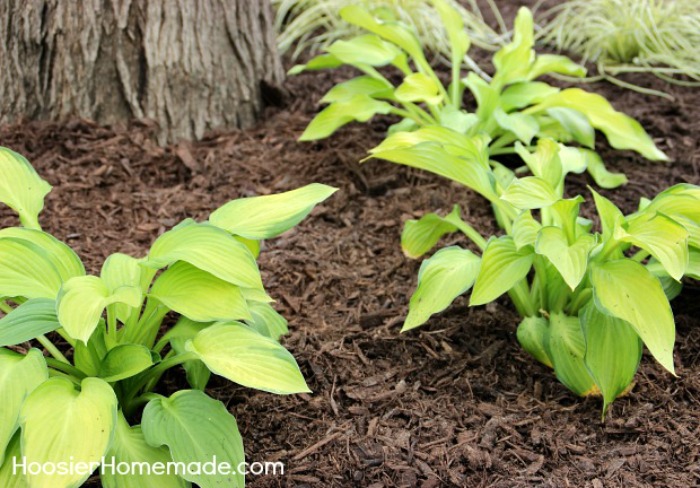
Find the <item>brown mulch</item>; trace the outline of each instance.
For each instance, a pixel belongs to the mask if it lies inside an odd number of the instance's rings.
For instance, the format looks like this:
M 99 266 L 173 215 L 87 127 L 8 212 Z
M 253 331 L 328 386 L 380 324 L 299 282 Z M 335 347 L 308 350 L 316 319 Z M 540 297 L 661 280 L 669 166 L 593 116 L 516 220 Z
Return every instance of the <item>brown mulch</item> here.
M 459 202 L 467 218 L 485 233 L 496 231 L 487 205 L 470 191 L 432 175 L 378 161 L 358 165 L 366 150 L 380 141 L 388 120 L 351 126 L 319 144 L 295 141 L 317 109 L 316 102 L 327 88 L 351 72 L 304 74 L 289 80 L 290 102 L 285 108 L 271 108 L 256 129 L 211 135 L 201 142 L 158 148 L 148 126 L 103 128 L 82 120 L 64 124 L 30 123 L 0 128 L 0 143 L 25 155 L 54 187 L 41 220 L 46 230 L 69 243 L 95 273 L 107 255 L 116 251 L 143 256 L 157 235 L 186 217 L 205 219 L 210 211 L 232 198 L 288 190 L 317 180 L 341 189 L 294 230 L 265 244 L 260 263 L 267 288 L 290 323 L 291 334 L 283 341 L 298 360 L 314 394 L 281 397 L 245 389 L 216 378 L 208 392 L 225 403 L 238 419 L 249 461 L 283 461 L 287 470 L 285 476 L 249 477 L 249 486 L 369 487 L 604 486 L 700 486 L 700 287 L 692 281 L 673 304 L 677 322 L 676 379 L 645 356 L 633 392 L 613 405 L 605 421 L 600 420 L 600 401 L 575 398 L 548 371 L 521 351 L 514 336 L 518 318 L 505 298 L 492 306 L 469 309 L 464 298 L 417 332 L 398 334 L 420 262 L 404 258 L 398 244 L 403 222 L 429 211 L 446 211 Z M 629 212 L 641 198 L 679 181 L 699 184 L 700 148 L 700 90 L 667 86 L 654 78 L 644 79 L 647 84 L 672 92 L 675 102 L 647 96 L 602 83 L 587 86 L 609 98 L 617 108 L 637 118 L 673 160 L 670 164 L 649 163 L 630 152 L 611 151 L 602 141 L 599 149 L 610 168 L 627 173 L 631 182 L 625 188 L 604 193 Z M 568 191 L 586 195 L 587 176 L 572 176 Z M 8 212 L 2 210 L 0 225 L 14 224 Z M 464 243 L 459 237 L 448 237 L 444 243 Z

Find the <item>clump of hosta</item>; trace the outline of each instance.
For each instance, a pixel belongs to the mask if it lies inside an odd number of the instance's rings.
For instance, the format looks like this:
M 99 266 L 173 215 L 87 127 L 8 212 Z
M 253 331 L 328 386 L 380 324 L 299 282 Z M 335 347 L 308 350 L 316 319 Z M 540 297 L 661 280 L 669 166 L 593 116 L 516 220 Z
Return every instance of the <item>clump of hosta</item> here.
M 0 325 L 0 388 L 4 396 L 0 417 L 0 487 L 79 487 L 95 469 L 64 469 L 77 463 L 99 463 L 103 457 L 115 465 L 122 463 L 205 463 L 214 461 L 229 463 L 232 472 L 182 471 L 149 476 L 147 470 L 120 474 L 118 470 L 105 470 L 101 480 L 105 487 L 167 488 L 189 486 L 189 481 L 203 487 L 244 486 L 243 444 L 235 419 L 223 404 L 204 393 L 212 373 L 247 387 L 283 395 L 310 391 L 293 356 L 277 341 L 287 330 L 287 321 L 275 311 L 264 289 L 256 261 L 260 240 L 277 236 L 300 222 L 317 205 L 336 190 L 316 183 L 286 193 L 231 201 L 213 212 L 205 223 L 188 219 L 157 238 L 146 257 L 137 258 L 118 253 L 107 258 L 98 276 L 87 275 L 80 259 L 67 245 L 42 230 L 37 219 L 51 185 L 41 179 L 26 159 L 9 149 L 0 148 L 0 200 L 18 213 L 22 226 L 0 229 Z M 191 389 L 179 390 L 168 397 L 153 392 L 166 370 L 182 366 Z M 47 469 L 28 469 L 15 473 L 14 464 L 42 466 Z M 166 327 L 165 316 L 178 318 L 172 326 Z
M 609 200 L 591 190 L 602 226 L 596 230 L 579 212 L 583 197 L 563 199 L 563 183 L 566 173 L 581 164 L 579 155 L 549 140 L 541 140 L 534 152 L 516 148 L 533 175 L 509 180 L 498 198 L 506 234 L 485 239 L 459 217 L 459 207 L 446 217 L 430 214 L 417 221 L 408 221 L 402 239 L 403 250 L 410 256 L 419 256 L 431 249 L 444 234 L 461 230 L 480 250 L 479 254 L 456 246 L 441 249 L 422 263 L 403 330 L 409 330 L 424 324 L 431 315 L 446 309 L 455 298 L 471 290 L 470 306 L 486 304 L 507 293 L 522 317 L 516 335 L 523 348 L 537 360 L 552 368 L 560 381 L 578 396 L 599 395 L 603 397 L 603 414 L 611 402 L 631 387 L 645 345 L 654 358 L 669 372 L 674 373 L 673 351 L 675 336 L 675 324 L 669 301 L 681 292 L 683 276 L 700 279 L 700 187 L 688 184 L 676 185 L 641 203 L 638 212 L 626 216 Z

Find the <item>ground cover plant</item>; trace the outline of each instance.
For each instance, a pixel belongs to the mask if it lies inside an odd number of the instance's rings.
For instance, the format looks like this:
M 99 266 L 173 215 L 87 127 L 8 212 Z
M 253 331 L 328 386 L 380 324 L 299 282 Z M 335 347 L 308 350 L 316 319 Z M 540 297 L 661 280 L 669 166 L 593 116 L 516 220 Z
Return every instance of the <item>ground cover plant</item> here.
M 548 72 L 583 76 L 585 70 L 563 56 L 535 56 L 532 17 L 527 8 L 518 11 L 513 41 L 494 55 L 495 74 L 489 83 L 473 73 L 461 80 L 459 63 L 452 64 L 451 83 L 445 88 L 428 64 L 415 37 L 403 26 L 379 22 L 360 8 L 346 8 L 343 17 L 374 33 L 328 47 L 328 53 L 295 70 L 326 68 L 347 62 L 367 74 L 334 87 L 322 100 L 330 103 L 309 125 L 300 140 L 321 139 L 352 120 L 365 121 L 377 113 L 398 115 L 405 118 L 391 128 L 385 140 L 369 152 L 373 157 L 430 171 L 471 188 L 488 200 L 506 237 L 487 239 L 460 218 L 458 208 L 445 218 L 430 214 L 420 221 L 408 221 L 401 240 L 406 255 L 417 257 L 429 250 L 444 233 L 460 230 L 485 253 L 481 259 L 469 251 L 449 248 L 429 259 L 421 269 L 404 330 L 423 324 L 433 312 L 443 309 L 474 285 L 471 304 L 483 305 L 508 292 L 523 319 L 518 338 L 525 349 L 543 363 L 554 368 L 560 381 L 578 395 L 601 394 L 604 401 L 603 410 L 632 384 L 644 342 L 663 366 L 673 372 L 674 321 L 661 282 L 671 298 L 691 262 L 690 276 L 696 276 L 697 248 L 688 249 L 689 234 L 697 247 L 697 211 L 670 217 L 653 205 L 642 213 L 625 217 L 598 195 L 599 211 L 606 224 L 602 232 L 592 233 L 590 223 L 580 224 L 578 211 L 582 198 L 563 200 L 566 174 L 588 171 L 599 186 L 612 189 L 626 183 L 625 175 L 609 173 L 593 149 L 595 129 L 602 131 L 615 149 L 634 149 L 649 159 L 666 159 L 639 123 L 612 108 L 603 97 L 576 88 L 561 90 L 533 79 Z M 459 60 L 469 41 L 445 4 L 435 1 L 453 37 L 453 60 Z M 677 187 L 658 197 L 666 205 L 698 204 L 694 188 L 676 198 Z M 403 83 L 396 88 L 374 68 L 390 63 L 405 75 Z M 474 114 L 461 110 L 463 88 L 470 88 L 479 106 Z M 602 287 L 605 280 L 617 280 L 621 290 L 630 285 L 634 291 L 619 297 Z M 656 304 L 643 314 L 659 314 L 658 322 L 636 321 L 640 304 Z M 526 164 L 515 171 L 494 159 L 513 154 Z M 362 59 L 351 59 L 351 42 L 376 47 L 365 49 Z M 643 249 L 631 259 L 624 254 L 633 245 Z M 651 287 L 646 295 L 633 287 L 642 282 Z M 638 302 L 624 301 L 630 293 Z M 539 221 L 532 216 L 533 209 L 540 213 Z M 613 304 L 599 297 L 613 297 Z M 417 70 L 409 68 L 409 57 Z M 533 176 L 517 177 L 527 171 Z M 533 281 L 526 280 L 533 269 Z
M 10 487 L 80 487 L 104 457 L 117 462 L 210 462 L 214 457 L 229 464 L 231 473 L 188 471 L 158 476 L 135 472 L 126 475 L 107 471 L 102 477 L 103 487 L 122 487 L 219 486 L 245 486 L 239 464 L 244 461 L 243 444 L 236 421 L 223 404 L 203 393 L 212 373 L 244 386 L 282 395 L 310 391 L 293 356 L 277 341 L 287 330 L 286 320 L 275 311 L 263 286 L 256 261 L 261 240 L 275 237 L 298 223 L 320 202 L 329 197 L 336 189 L 315 183 L 286 193 L 230 201 L 211 213 L 206 223 L 187 219 L 157 238 L 146 257 L 138 259 L 117 252 L 107 257 L 99 276 L 87 275 L 80 259 L 67 245 L 41 230 L 38 217 L 51 186 L 40 177 L 24 157 L 8 149 L 0 148 L 0 200 L 16 212 L 22 225 L 0 229 L 0 354 L 0 384 L 5 396 L 0 422 L 0 485 Z M 165 371 L 182 365 L 190 387 L 167 396 L 154 391 Z M 55 467 L 27 470 L 24 476 L 13 473 L 13 461 Z M 68 469 L 69 462 L 84 462 L 91 468 Z
M 272 0 L 276 12 L 275 25 L 278 35 L 278 46 L 281 53 L 289 53 L 294 60 L 303 53 L 316 54 L 338 40 L 347 40 L 362 32 L 360 27 L 344 21 L 340 13 L 343 8 L 352 5 L 359 5 L 387 20 L 397 20 L 412 26 L 427 51 L 445 61 L 450 59 L 450 40 L 438 12 L 433 8 L 428 0 L 363 0 L 359 2 L 348 0 Z M 507 39 L 507 29 L 494 2 L 488 1 L 490 9 L 499 23 L 501 33 L 495 32 L 484 19 L 477 3 L 473 0 L 467 2 L 468 8 L 454 0 L 446 0 L 455 13 L 462 21 L 475 45 L 487 50 L 496 51 Z M 477 64 L 467 55 L 463 60 L 474 69 L 479 69 Z
M 700 4 L 693 0 L 663 1 L 659 0 L 570 0 L 555 6 L 541 15 L 542 31 L 538 34 L 542 40 L 558 49 L 577 54 L 585 61 L 596 63 L 599 75 L 617 84 L 650 93 L 669 96 L 662 91 L 646 89 L 632 83 L 621 81 L 617 76 L 626 73 L 650 72 L 670 83 L 697 85 L 700 81 L 700 62 L 696 54 L 700 46 Z

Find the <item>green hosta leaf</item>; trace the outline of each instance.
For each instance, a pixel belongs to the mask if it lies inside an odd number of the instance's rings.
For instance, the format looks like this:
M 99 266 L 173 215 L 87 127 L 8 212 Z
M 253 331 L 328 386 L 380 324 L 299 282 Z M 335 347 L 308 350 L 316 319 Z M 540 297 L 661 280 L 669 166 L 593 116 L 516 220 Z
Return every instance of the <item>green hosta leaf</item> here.
M 241 287 L 263 289 L 259 271 L 253 255 L 246 246 L 235 239 L 225 230 L 212 221 L 212 225 L 205 223 L 194 223 L 187 225 L 181 225 L 161 235 L 152 246 L 147 260 L 144 264 L 150 267 L 162 268 L 178 261 L 184 261 L 222 280 Z
M 588 120 L 582 113 L 577 110 L 560 107 L 551 107 L 545 112 L 551 117 L 561 124 L 562 127 L 570 133 L 574 140 L 585 146 L 593 149 L 595 145 L 595 132 Z
M 104 310 L 109 305 L 115 303 L 123 303 L 131 307 L 138 307 L 141 303 L 141 290 L 135 287 L 124 286 L 111 292 L 101 279 L 95 276 L 74 277 L 63 285 L 57 303 L 58 320 L 67 333 L 73 338 L 86 343 L 97 326 Z
M 467 159 L 452 155 L 437 143 L 425 142 L 415 146 L 401 148 L 382 150 L 381 145 L 370 151 L 373 157 L 425 170 L 438 175 L 454 180 L 476 191 L 486 198 L 492 201 L 498 197 L 494 189 L 494 178 L 491 170 L 480 163 L 481 154 L 478 155 L 479 159 Z
M 418 285 L 410 300 L 408 314 L 401 332 L 415 328 L 423 324 L 434 314 L 444 310 L 459 296 L 463 294 L 471 288 L 478 274 L 480 266 L 480 258 L 469 251 L 455 246 L 451 246 L 440 250 L 422 263 L 418 277 Z
M 412 32 L 399 24 L 385 23 L 381 23 L 375 20 L 372 15 L 359 5 L 350 5 L 340 10 L 340 16 L 345 21 L 375 34 L 399 47 L 409 54 L 419 65 L 424 66 L 428 65 L 422 50 L 421 44 Z
M 366 34 L 347 40 L 340 40 L 336 41 L 327 48 L 327 52 L 343 63 L 355 66 L 369 65 L 375 67 L 385 66 L 393 62 L 395 58 L 401 54 L 401 51 L 391 44 L 382 40 L 380 37 L 370 34 Z
M 599 394 L 597 386 L 587 369 L 584 362 L 585 346 L 585 341 L 578 317 L 573 317 L 557 313 L 551 315 L 547 349 L 552 360 L 556 376 L 566 387 L 579 396 L 586 396 Z
M 173 461 L 166 447 L 153 447 L 146 442 L 140 426 L 130 427 L 123 415 L 119 412 L 114 432 L 114 440 L 106 456 L 108 462 L 114 461 L 115 465 L 122 463 L 132 464 L 137 463 L 144 463 L 152 467 L 158 463 L 165 465 Z M 147 466 L 142 473 L 137 469 L 127 475 L 119 474 L 118 470 L 107 469 L 101 476 L 103 488 L 188 488 L 190 484 L 175 474 L 166 474 L 158 475 L 148 472 Z
M 592 302 L 583 309 L 580 320 L 585 340 L 585 352 L 584 361 L 602 394 L 604 403 L 603 410 L 603 416 L 609 405 L 622 393 L 627 389 L 632 382 L 640 361 L 642 353 L 642 343 L 635 331 L 627 322 L 608 315 L 598 310 Z
M 531 65 L 534 57 L 534 53 L 532 49 L 534 45 L 534 25 L 532 15 L 529 9 L 522 7 L 518 12 L 514 24 L 513 40 L 494 54 L 493 59 L 493 63 L 496 70 L 493 83 L 502 87 L 508 84 L 525 81 L 529 81 Z
M 437 10 L 448 37 L 451 50 L 451 64 L 453 68 L 461 66 L 470 45 L 470 40 L 465 28 L 463 20 L 460 14 L 447 2 L 443 0 L 432 0 L 433 7 Z
M 562 144 L 559 144 L 559 157 L 564 175 L 570 173 L 580 174 L 587 170 L 588 158 L 581 148 L 566 146 Z
M 548 207 L 560 199 L 560 197 L 546 180 L 536 176 L 531 176 L 514 180 L 501 196 L 501 199 L 506 201 L 511 204 L 516 208 L 523 210 L 536 209 Z
M 478 121 L 478 116 L 472 113 L 468 113 L 456 108 L 452 105 L 445 105 L 439 109 L 439 118 L 440 126 L 460 134 L 466 134 L 472 126 L 474 126 Z M 408 121 L 409 124 L 416 124 L 410 119 L 403 119 Z M 413 129 L 409 127 L 409 131 Z
M 0 466 L 0 485 L 4 488 L 30 488 L 25 477 L 21 471 L 16 472 L 15 465 L 20 465 L 22 462 L 22 456 L 20 438 L 20 432 L 17 432 L 8 445 L 6 451 L 5 463 Z
M 689 234 L 689 244 L 696 247 L 700 247 L 700 190 L 697 186 L 684 184 L 678 184 L 658 194 L 648 206 L 647 211 L 657 211 L 670 217 L 685 227 Z
M 293 356 L 276 341 L 262 335 L 241 323 L 233 323 L 216 324 L 201 331 L 186 347 L 198 356 L 212 372 L 244 386 L 279 394 L 288 394 L 304 392 L 310 392 Z
M 632 326 L 652 354 L 663 367 L 674 374 L 673 347 L 675 340 L 675 325 L 671 308 L 660 282 L 640 264 L 628 259 L 621 259 L 594 266 L 590 275 L 593 286 L 596 306 L 606 314 L 627 322 Z
M 480 123 L 473 126 L 472 131 L 474 134 L 477 130 L 483 133 L 491 134 L 497 127 L 493 114 L 496 109 L 499 105 L 499 93 L 495 87 L 488 83 L 474 72 L 470 72 L 468 76 L 462 79 L 462 83 L 466 86 L 475 97 L 477 104 L 476 114 Z
M 128 287 L 131 289 L 139 290 L 141 293 L 139 301 L 143 299 L 143 294 L 147 292 L 156 270 L 141 266 L 139 260 L 127 255 L 119 253 L 116 253 L 109 256 L 104 263 L 101 272 L 100 277 L 107 288 L 113 293 L 121 287 Z M 131 314 L 140 312 L 139 307 L 132 307 L 123 303 L 116 303 L 114 307 L 118 320 L 125 323 Z
M 334 56 L 329 54 L 323 54 L 312 58 L 307 64 L 299 64 L 292 67 L 288 72 L 289 75 L 296 75 L 301 73 L 304 71 L 315 71 L 327 69 L 332 69 L 340 67 L 343 63 Z
M 563 230 L 567 238 L 568 243 L 573 243 L 577 238 L 579 223 L 578 219 L 580 206 L 585 200 L 580 196 L 570 199 L 561 199 L 551 206 L 551 218 L 555 225 Z
M 28 300 L 28 301 L 19 306 L 0 320 L 0 346 L 5 346 L 19 344 L 60 328 L 56 314 L 56 305 L 55 300 L 40 298 Z
M 4 462 L 6 449 L 19 426 L 19 416 L 22 405 L 27 395 L 31 392 L 48 378 L 48 370 L 43 355 L 39 349 L 30 349 L 26 356 L 14 352 L 0 347 L 0 389 L 3 393 L 3 403 L 0 412 L 0 466 Z
M 47 182 L 40 178 L 29 162 L 21 155 L 5 147 L 0 147 L 0 173 L 2 177 L 0 181 L 0 201 L 16 211 L 23 226 L 39 230 L 38 215 L 43 208 L 44 198 L 52 188 Z
M 471 297 L 470 306 L 482 305 L 492 301 L 508 291 L 520 281 L 526 277 L 533 263 L 534 254 L 531 248 L 517 249 L 512 238 L 508 236 L 490 240 L 483 254 L 480 271 L 477 277 Z
M 533 116 L 518 112 L 508 114 L 500 108 L 496 108 L 493 113 L 495 119 L 500 127 L 511 132 L 521 141 L 529 145 L 534 137 L 539 131 L 539 125 L 535 117 Z
M 605 98 L 597 94 L 587 92 L 578 88 L 569 88 L 547 98 L 538 107 L 544 109 L 555 107 L 562 107 L 576 110 L 584 114 L 593 127 L 602 131 L 606 136 L 611 146 L 617 149 L 631 149 L 636 151 L 651 160 L 667 160 L 666 155 L 656 147 L 651 138 L 637 121 L 626 115 L 615 110 Z
M 566 56 L 547 54 L 542 54 L 537 56 L 529 71 L 528 76 L 529 79 L 535 79 L 543 75 L 555 73 L 575 77 L 584 77 L 587 71 L 586 68 L 576 63 Z
M 117 410 L 117 401 L 114 391 L 106 382 L 97 378 L 86 378 L 82 380 L 80 392 L 76 389 L 74 384 L 65 378 L 53 377 L 43 383 L 30 394 L 25 401 L 20 414 L 20 422 L 22 430 L 22 451 L 28 463 L 35 462 L 46 465 L 51 464 L 84 462 L 98 467 L 112 440 Z M 90 476 L 91 472 L 83 473 L 77 472 L 64 474 L 27 473 L 28 484 L 33 487 L 71 488 L 79 486 Z
M 101 365 L 108 352 L 108 348 L 105 342 L 106 327 L 102 319 L 99 324 L 86 344 L 80 341 L 76 343 L 74 351 L 74 363 L 77 368 L 89 376 L 98 376 Z
M 320 103 L 330 103 L 346 101 L 356 95 L 365 95 L 374 98 L 392 98 L 393 94 L 393 86 L 385 80 L 377 79 L 366 75 L 360 76 L 338 84 L 331 88 L 320 101 Z
M 549 328 L 547 319 L 540 317 L 526 317 L 519 324 L 517 330 L 517 338 L 524 350 L 538 361 L 549 367 L 553 367 L 552 361 L 547 352 L 546 348 L 549 332 Z
M 150 296 L 158 300 L 171 309 L 197 322 L 223 321 L 227 320 L 250 319 L 250 313 L 240 289 L 234 285 L 185 262 L 177 262 L 157 278 L 151 290 Z
M 462 156 L 487 169 L 489 164 L 488 143 L 488 138 L 482 135 L 476 136 L 469 136 L 446 127 L 433 125 L 421 127 L 415 130 L 396 133 L 384 139 L 381 144 L 371 150 L 372 154 L 395 149 L 411 148 L 425 142 L 439 143 L 439 146 L 452 156 Z
M 396 90 L 394 94 L 397 100 L 401 102 L 424 102 L 430 105 L 438 105 L 443 99 L 440 89 L 439 83 L 434 79 L 422 73 L 414 73 L 405 77 L 403 82 Z
M 560 273 L 572 291 L 579 285 L 587 270 L 589 253 L 596 244 L 595 236 L 589 235 L 581 235 L 571 246 L 564 231 L 557 227 L 543 227 L 538 235 L 535 247 L 536 253 L 547 257 L 552 264 Z
M 441 217 L 433 212 L 425 215 L 418 220 L 410 220 L 405 223 L 401 238 L 401 244 L 404 254 L 410 258 L 414 259 L 420 257 L 434 247 L 441 238 L 446 234 L 458 231 L 457 227 L 446 218 Z M 449 215 L 455 218 L 460 218 L 460 208 L 456 204 Z
M 14 238 L 0 239 L 0 296 L 8 297 L 43 298 L 55 299 L 62 284 L 62 277 L 47 254 L 38 246 L 30 242 Z
M 530 105 L 539 103 L 548 97 L 559 92 L 559 89 L 543 82 L 524 82 L 517 83 L 507 87 L 500 95 L 500 104 L 502 109 L 507 112 L 526 107 Z
M 628 242 L 647 251 L 661 263 L 671 277 L 679 282 L 684 275 L 689 264 L 688 233 L 684 227 L 673 220 L 661 214 L 646 212 L 628 220 L 627 224 L 617 228 L 614 234 L 615 238 L 624 242 Z
M 183 363 L 182 366 L 185 371 L 188 384 L 194 389 L 204 391 L 211 377 L 211 372 L 201 360 L 191 360 Z M 186 345 L 190 338 L 182 337 L 174 337 L 169 340 L 173 351 L 177 354 L 183 354 L 187 352 Z
M 665 269 L 662 264 L 652 257 L 645 266 L 647 270 L 657 278 L 660 282 L 667 298 L 670 301 L 677 297 L 682 292 L 683 284 L 670 276 Z
M 343 101 L 335 102 L 329 105 L 316 115 L 299 138 L 300 141 L 308 141 L 326 138 L 332 134 L 341 127 L 353 121 L 363 122 L 367 121 L 377 114 L 389 114 L 393 108 L 389 103 L 376 100 L 367 95 L 359 94 Z
M 560 147 L 556 142 L 550 139 L 539 139 L 535 153 L 531 153 L 518 142 L 514 143 L 516 152 L 524 161 L 534 176 L 538 177 L 546 181 L 552 188 L 556 188 L 563 182 L 563 171 L 561 161 L 559 157 Z
M 519 250 L 526 246 L 534 246 L 539 232 L 542 227 L 540 223 L 533 218 L 530 211 L 527 210 L 520 213 L 513 222 L 511 234 L 517 250 Z
M 599 187 L 607 189 L 613 189 L 623 185 L 627 184 L 628 180 L 624 174 L 620 173 L 613 173 L 608 171 L 599 155 L 593 151 L 582 149 L 578 150 L 585 156 L 587 169 L 589 173 Z
M 601 222 L 603 239 L 608 240 L 612 238 L 616 228 L 624 221 L 624 216 L 622 213 L 611 201 L 599 194 L 589 187 L 589 189 L 593 195 L 597 211 Z
M 686 273 L 687 276 L 700 281 L 700 249 L 691 248 L 689 254 L 689 264 Z
M 199 390 L 183 390 L 174 394 L 169 398 L 156 399 L 149 402 L 143 412 L 141 428 L 146 442 L 153 447 L 168 446 L 173 461 L 187 464 L 196 463 L 203 465 L 216 457 L 218 462 L 227 462 L 235 470 L 245 459 L 242 439 L 234 417 L 229 413 L 222 402 L 214 400 Z M 234 475 L 222 474 L 188 474 L 183 477 L 203 488 L 215 488 L 226 487 L 243 488 L 245 483 L 244 475 L 238 472 Z
M 248 325 L 261 334 L 275 340 L 279 340 L 280 337 L 288 333 L 287 320 L 281 315 L 269 304 L 256 302 L 251 302 L 249 305 L 252 317 L 252 320 L 246 321 Z
M 105 382 L 116 382 L 136 375 L 144 371 L 153 365 L 153 359 L 151 355 L 151 351 L 146 347 L 138 344 L 121 344 L 110 350 L 102 362 L 98 374 Z
M 28 242 L 35 245 L 40 248 L 47 259 L 52 263 L 59 275 L 64 281 L 75 276 L 81 276 L 85 274 L 85 270 L 83 265 L 79 258 L 71 248 L 51 235 L 47 233 L 37 230 L 18 227 L 11 227 L 0 230 L 0 239 L 7 238 L 11 238 Z
M 279 235 L 295 226 L 300 222 L 312 211 L 315 206 L 330 197 L 337 189 L 326 185 L 314 183 L 291 191 L 277 194 L 239 199 L 229 202 L 212 213 L 210 217 L 211 224 L 234 234 L 255 240 L 268 239 Z

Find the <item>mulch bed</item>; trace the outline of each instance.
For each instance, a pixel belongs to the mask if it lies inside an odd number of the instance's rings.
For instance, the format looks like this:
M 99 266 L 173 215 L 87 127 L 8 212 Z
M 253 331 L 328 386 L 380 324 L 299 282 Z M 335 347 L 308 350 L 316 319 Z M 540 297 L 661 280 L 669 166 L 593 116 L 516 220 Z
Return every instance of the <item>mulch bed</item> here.
M 289 319 L 291 332 L 284 342 L 298 360 L 314 394 L 283 397 L 249 390 L 215 378 L 208 392 L 225 403 L 238 419 L 249 461 L 283 461 L 288 466 L 285 476 L 249 477 L 249 487 L 306 486 L 379 487 L 582 486 L 700 486 L 700 287 L 692 281 L 673 304 L 677 322 L 676 379 L 645 355 L 632 393 L 614 403 L 605 421 L 601 421 L 599 400 L 576 398 L 557 382 L 550 370 L 532 360 L 518 346 L 514 331 L 519 319 L 506 298 L 489 307 L 468 308 L 464 298 L 416 332 L 398 334 L 420 263 L 403 257 L 398 241 L 404 221 L 431 211 L 446 212 L 458 202 L 469 220 L 485 233 L 496 231 L 487 204 L 468 190 L 432 175 L 378 161 L 357 164 L 368 149 L 380 141 L 389 120 L 350 126 L 326 141 L 302 144 L 295 141 L 317 110 L 317 100 L 332 84 L 353 74 L 347 71 L 301 75 L 288 80 L 288 105 L 269 108 L 262 123 L 252 130 L 212 134 L 200 142 L 159 148 L 146 125 L 104 128 L 83 120 L 60 124 L 32 122 L 0 128 L 0 143 L 25 155 L 54 187 L 41 220 L 46 230 L 67 242 L 80 254 L 91 272 L 97 272 L 106 256 L 116 251 L 142 256 L 157 235 L 186 217 L 205 219 L 211 211 L 232 198 L 288 190 L 314 181 L 334 185 L 341 190 L 294 230 L 265 244 L 260 263 L 263 279 L 280 312 Z M 644 83 L 673 93 L 674 102 L 630 92 L 602 82 L 586 88 L 605 95 L 619 109 L 637 118 L 672 159 L 670 164 L 649 163 L 631 152 L 612 151 L 601 139 L 599 149 L 610 169 L 626 172 L 632 182 L 620 190 L 603 192 L 626 211 L 632 211 L 640 199 L 678 181 L 700 184 L 700 91 L 668 86 L 653 78 L 643 78 Z M 575 175 L 569 179 L 569 193 L 587 195 L 588 177 Z M 15 221 L 3 209 L 0 224 L 9 226 Z M 450 236 L 443 243 L 467 244 L 459 237 Z M 168 380 L 181 385 L 182 379 L 172 374 Z

